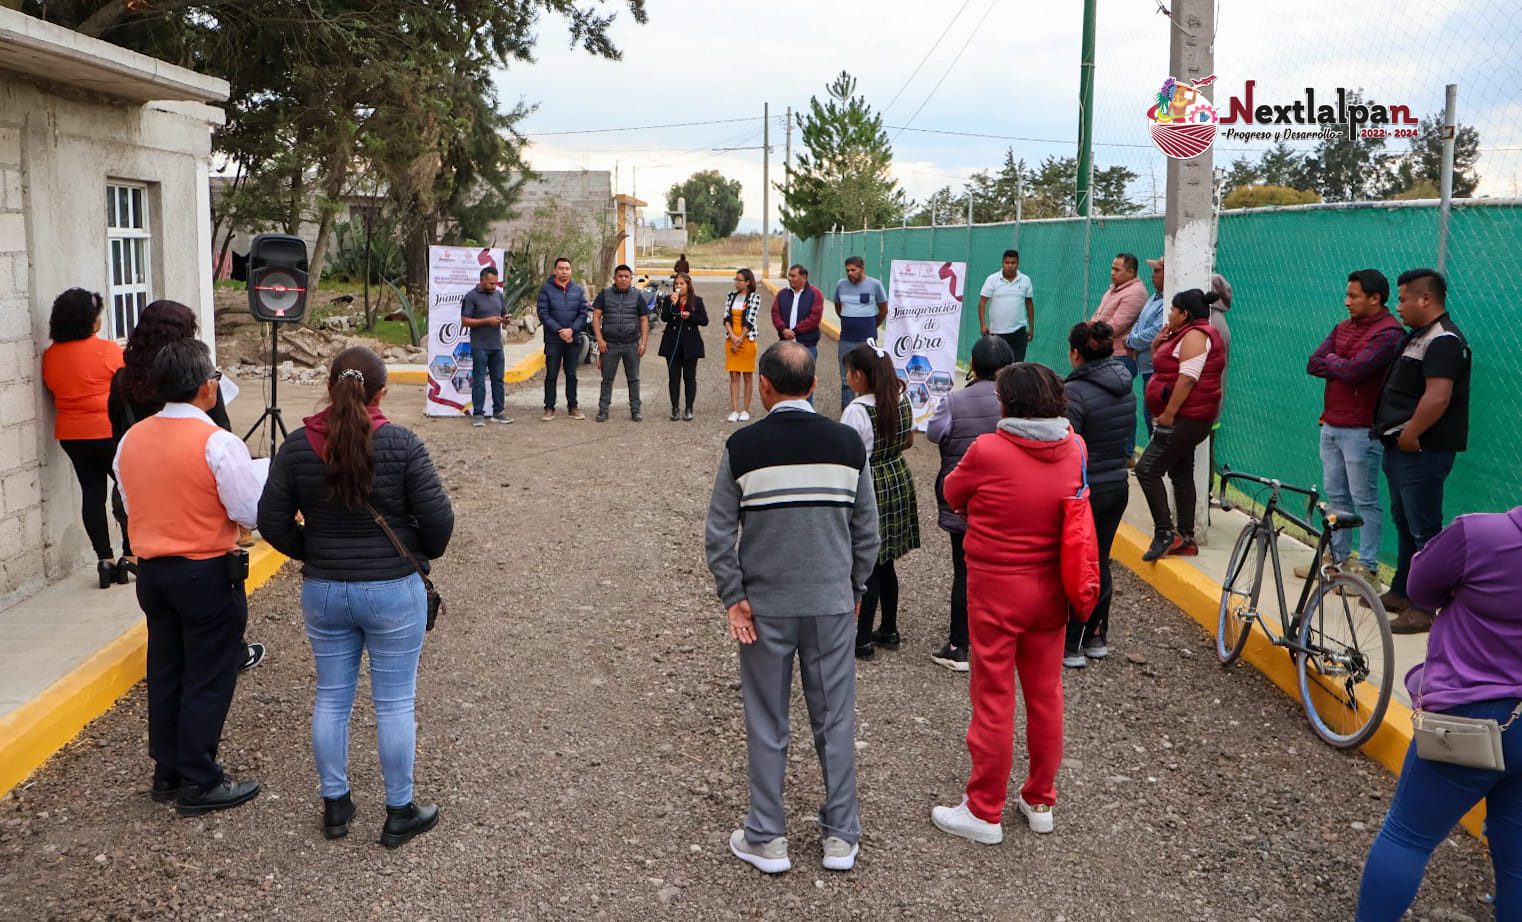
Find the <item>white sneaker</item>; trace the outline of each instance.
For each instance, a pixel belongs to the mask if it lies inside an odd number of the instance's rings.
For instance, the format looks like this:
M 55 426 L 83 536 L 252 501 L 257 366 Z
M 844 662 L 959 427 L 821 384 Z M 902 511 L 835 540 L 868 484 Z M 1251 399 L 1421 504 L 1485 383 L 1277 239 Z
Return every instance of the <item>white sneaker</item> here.
M 1031 805 L 1024 801 L 1022 797 L 1018 797 L 1017 802 L 1021 813 L 1025 815 L 1032 831 L 1041 834 L 1051 833 L 1054 829 L 1054 819 L 1052 809 L 1049 805 Z
M 1091 638 L 1085 642 L 1082 653 L 1087 657 L 1091 659 L 1103 659 L 1107 657 L 1110 652 L 1106 642 L 1102 636 Z
M 726 418 L 726 421 L 732 423 L 737 422 L 739 418 L 739 414 L 738 411 L 731 411 Z
M 823 866 L 825 870 L 842 871 L 848 871 L 853 869 L 856 858 L 859 852 L 859 844 L 846 842 L 840 838 L 831 836 L 823 839 Z
M 937 828 L 946 833 L 965 838 L 977 843 L 990 845 L 1002 843 L 1003 832 L 1001 824 L 985 822 L 971 813 L 965 797 L 958 807 L 935 806 L 932 810 L 932 821 Z
M 734 830 L 729 841 L 730 849 L 737 858 L 768 874 L 778 874 L 790 870 L 791 863 L 787 853 L 787 837 L 779 837 L 766 843 L 754 844 L 747 841 L 743 829 Z
M 738 422 L 748 422 L 751 418 L 751 414 L 747 411 L 741 411 L 738 415 Z
M 1087 659 L 1082 651 L 1067 650 L 1062 660 L 1062 664 L 1065 668 L 1074 669 L 1086 668 L 1088 664 Z

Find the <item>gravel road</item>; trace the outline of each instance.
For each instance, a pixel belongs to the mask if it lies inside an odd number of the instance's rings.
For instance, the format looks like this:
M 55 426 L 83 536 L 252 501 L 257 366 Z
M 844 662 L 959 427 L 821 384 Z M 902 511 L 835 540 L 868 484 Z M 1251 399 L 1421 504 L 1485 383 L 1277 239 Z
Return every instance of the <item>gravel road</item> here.
M 795 870 L 769 879 L 731 858 L 725 840 L 746 809 L 743 732 L 735 653 L 702 558 L 701 526 L 716 458 L 729 430 L 722 360 L 705 360 L 696 422 L 667 422 L 664 367 L 653 354 L 644 362 L 647 422 L 632 424 L 619 404 L 610 423 L 537 420 L 538 380 L 509 389 L 517 425 L 474 430 L 462 421 L 423 419 L 420 388 L 396 387 L 386 409 L 425 436 L 455 501 L 459 522 L 449 555 L 435 570 L 451 609 L 426 646 L 420 677 L 418 795 L 442 804 L 440 828 L 393 853 L 375 842 L 384 814 L 371 711 L 363 695 L 355 717 L 351 779 L 359 812 L 348 840 L 324 841 L 307 729 L 314 679 L 298 606 L 299 578 L 288 571 L 253 598 L 250 633 L 271 645 L 270 660 L 240 681 L 221 755 L 230 772 L 267 785 L 249 807 L 189 820 L 151 802 L 141 685 L 0 805 L 0 919 L 588 919 L 979 918 L 1025 920 L 1291 920 L 1351 918 L 1361 864 L 1393 790 L 1393 779 L 1370 761 L 1321 746 L 1295 705 L 1249 668 L 1219 669 L 1197 625 L 1126 572 L 1119 575 L 1110 660 L 1067 677 L 1067 745 L 1054 835 L 1037 839 L 1015 817 L 1003 846 L 988 848 L 943 836 L 928 821 L 932 804 L 956 801 L 966 773 L 967 679 L 932 664 L 927 655 L 944 640 L 949 546 L 934 524 L 934 447 L 913 448 L 927 546 L 902 561 L 904 648 L 865 664 L 859 674 L 860 783 L 865 840 L 856 872 L 823 873 L 813 817 L 822 794 L 800 694 L 795 691 L 795 742 L 788 791 Z M 1478 842 L 1458 832 L 1437 852 L 1414 915 L 1420 919 L 1490 919 L 1491 869 Z M 821 374 L 820 409 L 837 414 L 833 370 Z M 583 370 L 583 407 L 595 411 L 596 383 Z M 699 283 L 710 304 L 722 304 L 723 286 Z

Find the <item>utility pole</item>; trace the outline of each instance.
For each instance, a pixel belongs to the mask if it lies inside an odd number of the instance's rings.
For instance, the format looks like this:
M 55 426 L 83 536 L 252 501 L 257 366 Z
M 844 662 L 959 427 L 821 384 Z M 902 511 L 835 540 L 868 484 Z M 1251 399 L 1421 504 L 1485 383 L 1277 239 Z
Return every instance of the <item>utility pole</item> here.
M 786 116 L 784 176 L 784 190 L 785 200 L 791 191 L 791 160 L 792 116 L 791 109 L 789 105 L 786 110 Z M 784 267 L 791 265 L 791 233 L 785 239 L 782 263 Z
M 1086 217 L 1090 216 L 1092 173 L 1092 138 L 1095 60 L 1096 0 L 1084 0 L 1080 77 L 1080 112 L 1075 207 L 1077 216 Z M 1175 48 L 1178 33 L 1174 29 Z
M 770 278 L 769 265 L 770 246 L 769 207 L 769 156 L 770 152 L 769 139 L 769 103 L 763 103 L 763 176 L 762 227 L 762 279 Z
M 1438 272 L 1445 272 L 1449 245 L 1449 232 L 1453 189 L 1454 155 L 1456 136 L 1456 101 L 1458 84 L 1448 84 L 1446 90 L 1440 178 L 1440 203 L 1437 266 Z
M 1186 160 L 1168 158 L 1166 184 L 1165 245 L 1167 272 L 1165 278 L 1164 303 L 1169 303 L 1176 292 L 1192 288 L 1208 290 L 1213 263 L 1212 240 L 1213 212 L 1213 153 L 1207 149 L 1202 155 Z M 1215 0 L 1173 0 L 1169 74 L 1181 81 L 1194 81 L 1214 73 L 1213 48 Z M 1195 460 L 1197 543 L 1206 544 L 1211 478 L 1208 439 L 1196 449 Z M 1206 87 L 1200 93 L 1210 95 L 1214 89 Z

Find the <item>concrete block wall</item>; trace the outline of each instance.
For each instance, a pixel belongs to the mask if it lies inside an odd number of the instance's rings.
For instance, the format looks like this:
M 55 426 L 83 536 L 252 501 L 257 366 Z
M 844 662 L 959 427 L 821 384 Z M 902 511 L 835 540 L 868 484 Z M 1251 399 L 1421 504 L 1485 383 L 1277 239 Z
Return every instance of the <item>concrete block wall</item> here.
M 30 244 L 23 191 L 22 123 L 8 122 L 0 114 L 0 605 L 42 587 L 46 580 L 43 533 L 42 462 L 38 420 L 39 354 L 34 334 L 31 285 Z

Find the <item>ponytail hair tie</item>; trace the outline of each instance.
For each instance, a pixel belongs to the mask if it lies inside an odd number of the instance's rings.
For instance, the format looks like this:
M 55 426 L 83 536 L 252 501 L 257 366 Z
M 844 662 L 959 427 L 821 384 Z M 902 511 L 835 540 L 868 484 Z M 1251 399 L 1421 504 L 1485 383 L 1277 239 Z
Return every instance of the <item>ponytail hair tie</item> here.
M 875 337 L 867 339 L 866 345 L 871 348 L 879 359 L 886 358 L 887 354 L 886 350 L 880 348 L 876 342 Z
M 350 378 L 358 381 L 362 388 L 365 386 L 365 378 L 362 372 L 355 368 L 350 368 L 340 371 L 337 377 L 340 379 Z

